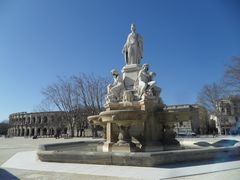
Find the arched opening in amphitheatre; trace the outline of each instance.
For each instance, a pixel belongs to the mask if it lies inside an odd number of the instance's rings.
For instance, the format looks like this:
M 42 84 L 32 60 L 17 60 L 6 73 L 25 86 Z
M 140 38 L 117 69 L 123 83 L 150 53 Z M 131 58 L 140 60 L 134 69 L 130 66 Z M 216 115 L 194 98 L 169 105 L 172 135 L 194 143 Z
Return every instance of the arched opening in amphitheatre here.
M 38 128 L 37 131 L 37 136 L 40 136 L 40 128 Z
M 55 133 L 54 129 L 51 129 L 51 135 L 54 135 Z
M 46 136 L 47 134 L 47 128 L 44 128 L 43 131 L 43 136 Z
M 37 119 L 37 123 L 40 124 L 41 122 L 41 116 L 38 116 Z
M 27 123 L 30 124 L 30 117 L 27 118 Z
M 31 136 L 34 136 L 35 132 L 35 129 L 33 127 L 31 130 Z
M 61 128 L 58 128 L 56 133 L 59 137 L 61 134 L 61 130 L 62 132 Z
M 30 129 L 28 127 L 26 130 L 26 136 L 29 136 L 30 134 Z
M 64 132 L 62 133 L 67 134 L 67 128 L 64 128 Z
M 23 127 L 21 136 L 24 136 L 25 132 L 25 129 Z
M 36 118 L 34 116 L 32 119 L 32 123 L 35 124 L 36 120 Z

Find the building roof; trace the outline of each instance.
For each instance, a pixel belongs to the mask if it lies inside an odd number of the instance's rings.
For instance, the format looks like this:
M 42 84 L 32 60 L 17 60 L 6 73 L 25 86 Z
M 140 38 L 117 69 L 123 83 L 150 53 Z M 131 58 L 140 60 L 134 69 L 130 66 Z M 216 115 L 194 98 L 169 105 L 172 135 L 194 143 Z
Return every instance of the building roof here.
M 165 107 L 165 109 L 169 110 L 172 109 L 176 109 L 191 108 L 201 108 L 206 109 L 204 107 L 198 104 L 181 104 L 177 105 L 170 105 Z

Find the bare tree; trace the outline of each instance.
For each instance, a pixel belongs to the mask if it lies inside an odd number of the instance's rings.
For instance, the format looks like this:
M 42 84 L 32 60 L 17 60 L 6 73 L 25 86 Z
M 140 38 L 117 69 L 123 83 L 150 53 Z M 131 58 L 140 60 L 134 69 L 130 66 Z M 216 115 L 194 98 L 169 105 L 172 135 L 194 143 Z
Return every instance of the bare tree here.
M 200 105 L 204 106 L 207 110 L 216 115 L 219 121 L 219 125 L 221 129 L 221 122 L 223 118 L 223 116 L 221 110 L 220 108 L 219 110 L 219 105 L 218 103 L 219 101 L 227 96 L 228 92 L 225 90 L 224 85 L 220 84 L 212 83 L 214 84 L 208 84 L 204 86 L 203 87 L 198 95 L 197 100 Z
M 73 76 L 77 84 L 77 90 L 80 95 L 81 101 L 84 107 L 84 113 L 82 117 L 83 120 L 79 122 L 80 134 L 81 132 L 80 137 L 82 134 L 83 127 L 88 126 L 87 116 L 99 114 L 103 109 L 104 104 L 105 100 L 105 96 L 107 92 L 107 86 L 109 83 L 109 78 L 99 77 L 92 75 L 81 74 L 77 76 Z M 101 126 L 91 126 L 92 132 L 94 137 L 97 136 L 97 130 L 101 130 Z
M 224 89 L 223 85 L 218 84 L 214 83 L 212 84 L 208 84 L 203 86 L 203 87 L 198 95 L 197 100 L 199 104 L 203 106 L 211 112 L 215 112 L 217 109 L 217 103 L 220 99 L 224 98 L 226 94 L 226 90 Z
M 97 77 L 93 75 L 79 74 L 81 75 L 75 76 L 74 77 L 74 78 L 77 84 L 77 90 L 80 96 L 81 100 L 81 102 L 85 108 L 85 113 L 87 113 L 90 115 L 97 114 L 101 112 L 103 108 L 105 100 L 106 90 L 107 90 L 107 86 L 109 83 L 109 79 L 107 78 L 101 77 Z
M 43 101 L 45 104 L 49 104 L 45 102 L 49 102 L 55 105 L 59 111 L 63 112 L 64 121 L 66 121 L 70 128 L 71 132 L 71 136 L 74 136 L 74 128 L 76 127 L 78 133 L 80 130 L 80 137 L 84 129 L 88 127 L 87 116 L 100 113 L 102 111 L 105 100 L 106 89 L 108 82 L 109 82 L 107 78 L 99 77 L 92 75 L 81 74 L 78 76 L 73 76 L 67 79 L 59 78 L 57 82 L 53 84 L 42 90 L 42 93 L 46 99 Z
M 53 111 L 54 109 L 54 108 L 53 104 L 46 99 L 43 99 L 40 104 L 36 106 L 33 108 L 33 112 L 44 112 Z
M 81 136 L 83 136 L 83 132 L 85 137 L 85 128 L 86 130 L 89 126 L 88 127 L 88 122 L 87 117 L 88 115 L 84 109 L 83 110 L 79 116 L 77 118 L 76 124 L 77 136 L 83 137 Z
M 67 123 L 69 126 L 71 134 L 71 136 L 74 136 L 74 128 L 76 124 L 76 120 L 81 110 L 80 99 L 79 95 L 76 90 L 76 85 L 73 80 L 73 78 L 66 79 L 58 78 L 58 81 L 55 83 L 42 90 L 42 93 L 48 101 L 52 103 L 57 107 L 60 112 L 61 110 L 64 119 Z
M 4 122 L 0 123 L 0 135 L 7 135 L 8 131 L 9 127 L 10 129 L 10 124 L 8 123 L 2 123 Z
M 233 93 L 238 93 L 239 95 L 240 91 L 240 57 L 236 57 L 232 58 L 232 60 L 231 65 L 228 65 L 226 68 L 224 76 L 224 80 L 226 84 L 230 89 L 232 92 Z

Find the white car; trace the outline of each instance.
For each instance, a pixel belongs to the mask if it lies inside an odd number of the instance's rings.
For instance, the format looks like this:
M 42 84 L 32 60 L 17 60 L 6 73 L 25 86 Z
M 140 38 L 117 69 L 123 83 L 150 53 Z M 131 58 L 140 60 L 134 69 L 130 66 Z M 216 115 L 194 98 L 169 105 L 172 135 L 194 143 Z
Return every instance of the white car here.
M 187 131 L 183 132 L 178 132 L 177 135 L 179 137 L 191 137 L 196 136 L 196 133 L 191 131 Z

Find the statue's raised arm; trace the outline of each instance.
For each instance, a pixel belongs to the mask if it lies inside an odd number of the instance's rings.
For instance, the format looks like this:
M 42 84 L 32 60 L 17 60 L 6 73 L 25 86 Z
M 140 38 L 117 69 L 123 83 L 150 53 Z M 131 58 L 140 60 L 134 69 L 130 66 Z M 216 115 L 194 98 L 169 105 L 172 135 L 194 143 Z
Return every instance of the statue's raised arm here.
M 127 40 L 123 48 L 122 52 L 124 55 L 126 65 L 127 64 L 140 64 L 140 61 L 143 57 L 143 39 L 141 35 L 136 32 L 136 27 L 133 23 L 131 26 L 131 32 L 128 36 Z

